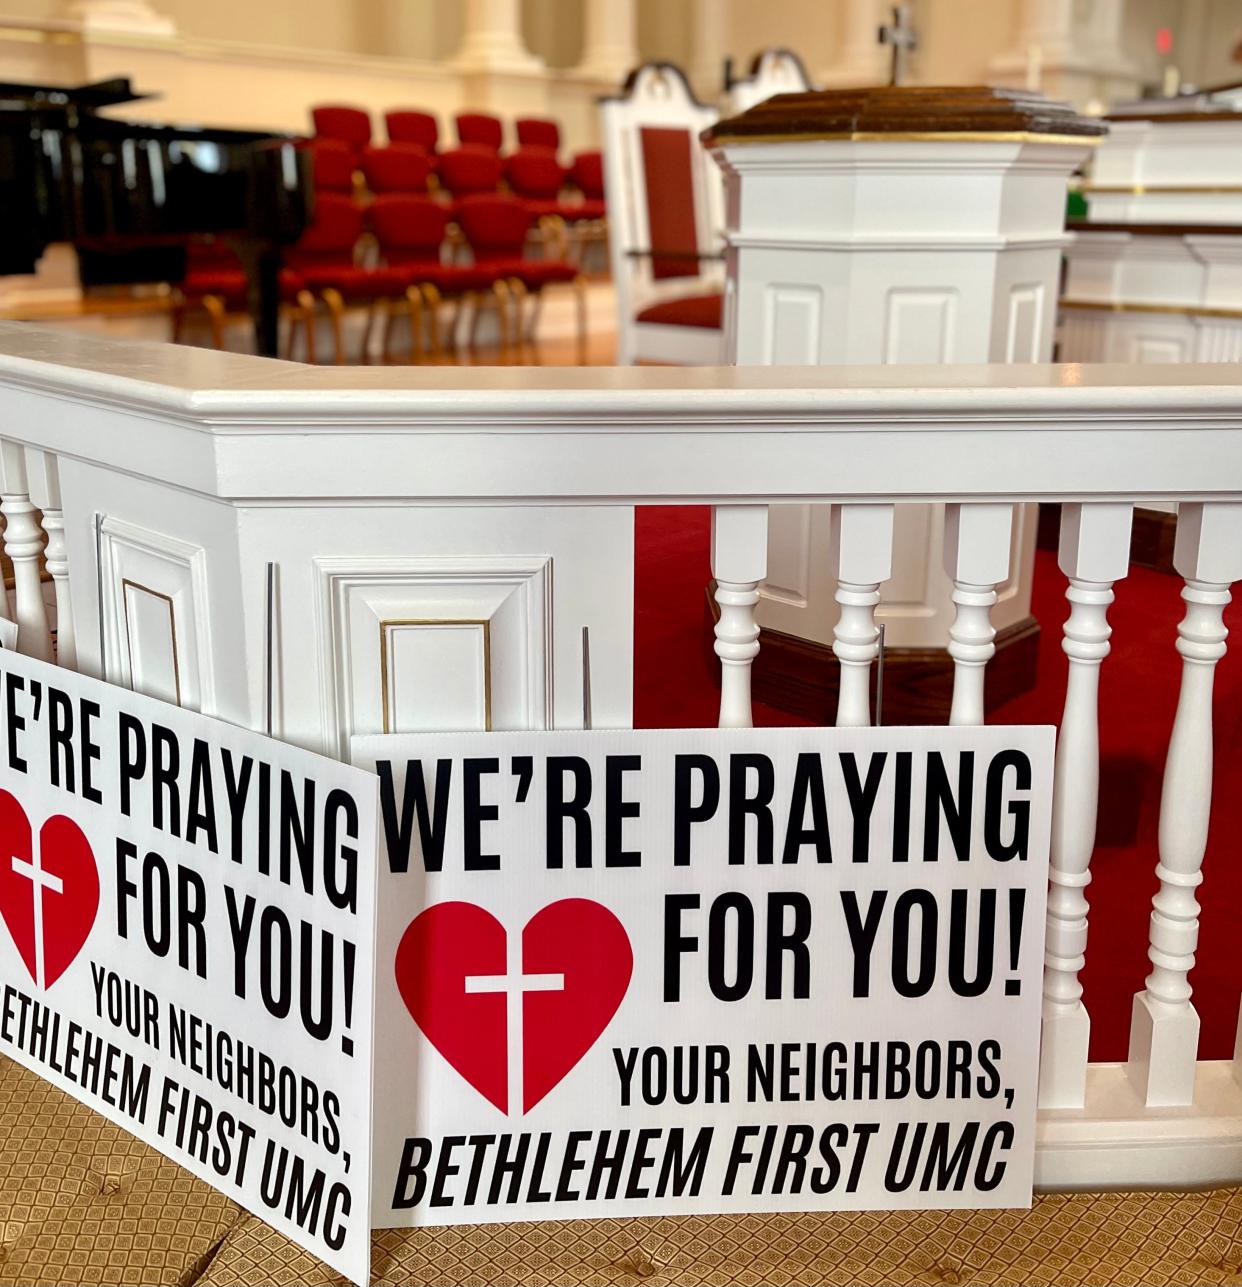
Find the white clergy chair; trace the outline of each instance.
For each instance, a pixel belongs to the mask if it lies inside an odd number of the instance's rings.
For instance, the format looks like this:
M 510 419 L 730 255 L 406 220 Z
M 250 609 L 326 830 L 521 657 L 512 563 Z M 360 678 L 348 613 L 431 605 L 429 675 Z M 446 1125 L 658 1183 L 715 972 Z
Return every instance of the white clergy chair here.
M 618 363 L 720 364 L 724 359 L 721 323 L 725 271 L 722 255 L 724 214 L 722 174 L 700 143 L 699 134 L 718 119 L 718 110 L 695 100 L 683 71 L 671 63 L 646 63 L 632 72 L 620 94 L 601 102 L 605 186 L 609 224 L 610 252 L 618 315 Z
M 788 48 L 775 47 L 766 49 L 755 55 L 748 75 L 733 82 L 726 91 L 729 115 L 737 115 L 779 93 L 794 93 L 811 91 L 817 88 L 811 81 L 804 65 L 798 54 Z

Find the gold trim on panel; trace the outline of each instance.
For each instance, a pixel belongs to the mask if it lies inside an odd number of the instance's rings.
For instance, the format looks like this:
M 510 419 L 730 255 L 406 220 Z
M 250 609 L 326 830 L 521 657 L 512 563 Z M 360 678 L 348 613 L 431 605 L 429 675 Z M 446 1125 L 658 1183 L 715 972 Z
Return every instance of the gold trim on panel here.
M 126 645 L 131 687 L 134 681 L 128 598 L 126 591 L 132 588 L 164 601 L 168 609 L 173 655 L 176 704 L 181 706 L 181 688 L 179 666 L 179 650 L 177 636 L 174 599 L 168 595 L 127 578 L 122 578 L 122 605 L 125 622 Z
M 490 627 L 490 619 L 394 619 L 380 621 L 380 654 L 381 676 L 382 732 L 386 734 L 391 732 L 389 717 L 389 674 L 386 643 L 387 633 L 390 627 L 414 626 L 435 627 L 481 626 L 483 634 L 483 651 L 485 714 L 485 731 L 492 731 L 492 689 Z
M 719 134 L 709 139 L 708 146 L 763 143 L 841 141 L 860 142 L 1022 142 L 1052 143 L 1056 145 L 1097 146 L 1100 139 L 1095 135 L 1048 134 L 1026 131 L 959 131 L 851 131 L 807 133 Z
M 1159 194 L 1242 194 L 1242 185 L 1150 185 L 1146 184 L 1122 185 L 1083 183 L 1078 190 L 1088 193 L 1123 194 L 1134 195 Z
M 1062 299 L 1058 302 L 1062 308 L 1110 312 L 1129 312 L 1229 318 L 1242 318 L 1242 308 L 1232 308 L 1169 304 Z

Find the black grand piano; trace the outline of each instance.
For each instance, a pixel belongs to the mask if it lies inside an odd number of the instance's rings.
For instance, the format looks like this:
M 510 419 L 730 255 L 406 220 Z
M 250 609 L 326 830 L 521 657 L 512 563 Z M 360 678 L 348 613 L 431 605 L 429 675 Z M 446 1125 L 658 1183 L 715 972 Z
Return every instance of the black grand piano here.
M 125 78 L 73 88 L 0 83 L 0 275 L 31 273 L 49 243 L 70 241 L 77 248 L 84 286 L 123 282 L 179 281 L 185 272 L 185 246 L 195 238 L 220 237 L 233 246 L 247 271 L 249 308 L 255 323 L 257 352 L 276 355 L 281 247 L 299 238 L 310 218 L 312 197 L 309 156 L 291 137 L 251 131 L 141 124 L 100 115 L 100 109 L 141 100 Z

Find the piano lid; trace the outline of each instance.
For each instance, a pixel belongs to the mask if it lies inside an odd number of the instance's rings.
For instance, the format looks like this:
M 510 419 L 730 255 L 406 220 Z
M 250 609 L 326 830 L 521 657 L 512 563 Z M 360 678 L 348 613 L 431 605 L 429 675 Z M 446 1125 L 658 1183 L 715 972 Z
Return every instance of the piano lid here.
M 157 95 L 135 93 L 127 77 L 111 79 L 74 87 L 39 85 L 5 82 L 0 82 L 0 109 L 10 111 L 30 108 L 74 106 L 94 111 L 100 108 L 149 99 Z

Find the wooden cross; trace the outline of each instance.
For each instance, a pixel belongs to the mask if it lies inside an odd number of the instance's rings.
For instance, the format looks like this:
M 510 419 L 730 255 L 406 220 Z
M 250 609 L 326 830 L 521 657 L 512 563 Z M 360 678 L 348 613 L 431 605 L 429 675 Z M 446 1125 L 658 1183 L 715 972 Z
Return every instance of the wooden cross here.
M 895 87 L 901 84 L 901 72 L 903 68 L 902 55 L 910 52 L 917 48 L 917 35 L 910 23 L 910 8 L 908 4 L 895 4 L 892 9 L 892 19 L 890 24 L 881 26 L 878 32 L 879 43 L 891 45 L 891 60 L 890 85 Z

